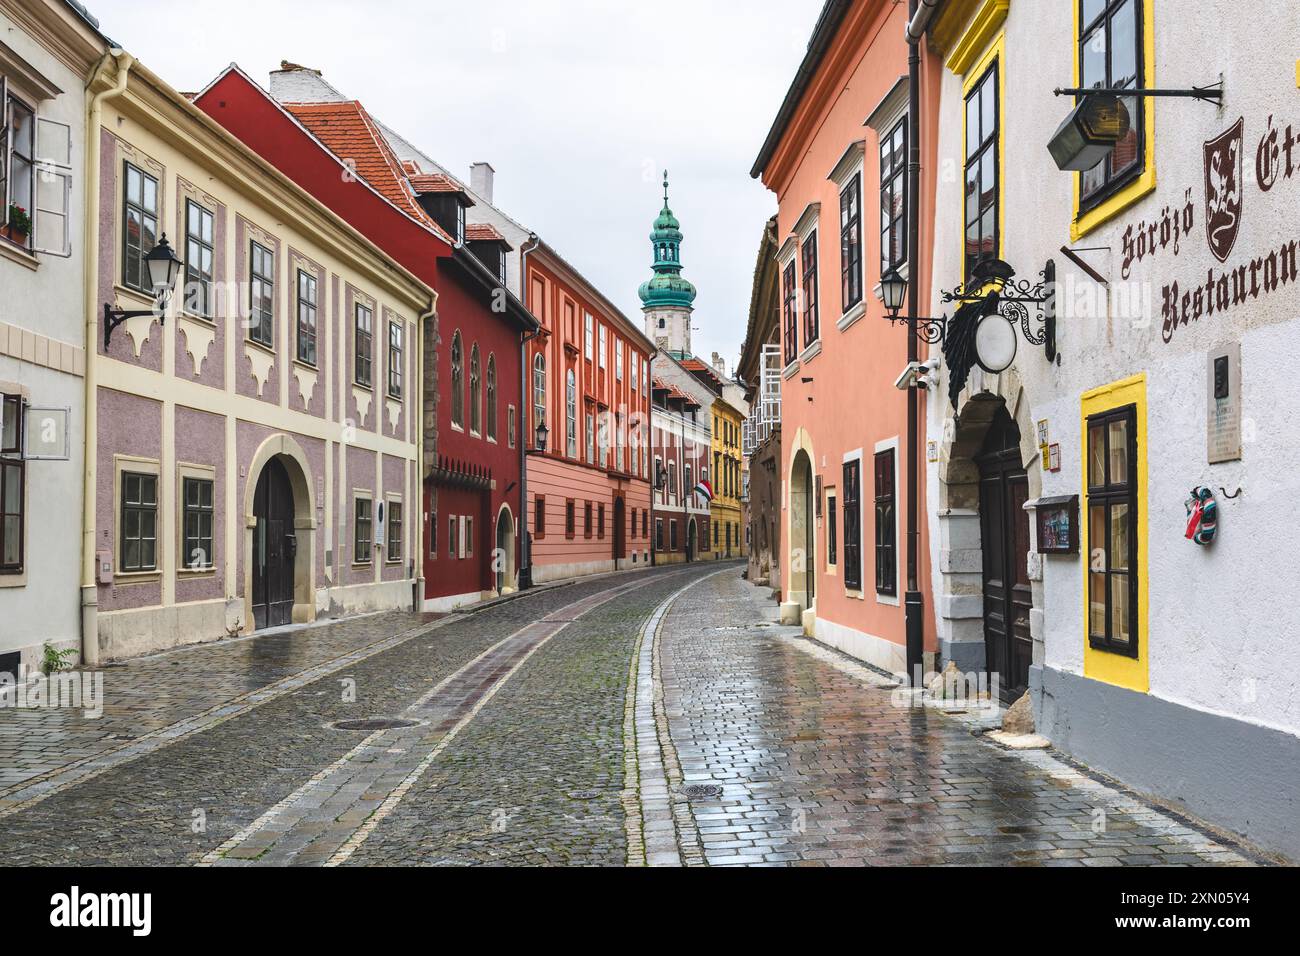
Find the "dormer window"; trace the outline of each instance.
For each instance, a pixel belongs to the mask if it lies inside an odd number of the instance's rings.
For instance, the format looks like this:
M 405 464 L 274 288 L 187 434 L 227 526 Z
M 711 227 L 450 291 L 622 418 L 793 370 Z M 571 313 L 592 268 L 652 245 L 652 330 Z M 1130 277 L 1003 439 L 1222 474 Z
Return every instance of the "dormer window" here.
M 456 221 L 456 237 L 459 242 L 463 243 L 465 239 L 465 206 L 457 201 L 456 206 L 457 223 Z

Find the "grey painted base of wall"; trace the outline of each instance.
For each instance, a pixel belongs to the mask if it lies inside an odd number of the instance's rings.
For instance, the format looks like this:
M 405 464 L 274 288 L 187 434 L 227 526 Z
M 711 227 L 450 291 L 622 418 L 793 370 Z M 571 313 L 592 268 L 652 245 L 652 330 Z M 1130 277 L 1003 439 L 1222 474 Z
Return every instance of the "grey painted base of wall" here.
M 939 647 L 942 666 L 946 668 L 948 662 L 953 662 L 961 673 L 984 672 L 986 665 L 986 644 L 982 641 L 953 641 L 949 639 L 939 638 Z
M 1053 745 L 1089 766 L 1114 777 L 1133 788 L 1179 805 L 1195 816 L 1239 834 L 1261 847 L 1300 861 L 1300 737 L 1207 712 L 1043 666 L 1031 673 L 1038 732 L 1049 738 Z

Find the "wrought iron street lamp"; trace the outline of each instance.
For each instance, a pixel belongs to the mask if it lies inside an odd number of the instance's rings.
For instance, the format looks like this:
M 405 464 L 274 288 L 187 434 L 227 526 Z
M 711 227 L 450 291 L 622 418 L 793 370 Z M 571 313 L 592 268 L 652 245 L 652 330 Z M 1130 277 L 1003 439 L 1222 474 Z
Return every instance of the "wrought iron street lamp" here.
M 1109 92 L 1093 92 L 1085 96 L 1060 125 L 1049 142 L 1048 149 L 1058 168 L 1064 171 L 1084 171 L 1092 169 L 1104 160 L 1114 148 L 1128 133 L 1131 127 L 1128 111 L 1119 97 Z
M 145 310 L 127 310 L 115 309 L 108 303 L 104 303 L 104 349 L 108 349 L 112 332 L 121 324 L 131 318 L 155 315 L 161 324 L 165 323 L 165 309 L 173 290 L 182 262 L 177 258 L 164 233 L 154 248 L 143 258 L 150 286 L 154 296 L 154 308 Z
M 545 422 L 544 414 L 539 420 L 535 430 L 534 452 L 538 454 L 545 454 L 547 450 L 549 430 Z

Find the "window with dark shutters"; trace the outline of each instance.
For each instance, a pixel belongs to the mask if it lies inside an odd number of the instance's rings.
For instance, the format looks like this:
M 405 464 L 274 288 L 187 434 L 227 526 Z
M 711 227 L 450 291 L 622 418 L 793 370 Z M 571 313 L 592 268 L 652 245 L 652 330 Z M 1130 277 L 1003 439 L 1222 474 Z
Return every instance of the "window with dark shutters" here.
M 875 454 L 875 508 L 875 586 L 878 594 L 893 596 L 897 595 L 895 480 L 894 449 L 889 449 Z

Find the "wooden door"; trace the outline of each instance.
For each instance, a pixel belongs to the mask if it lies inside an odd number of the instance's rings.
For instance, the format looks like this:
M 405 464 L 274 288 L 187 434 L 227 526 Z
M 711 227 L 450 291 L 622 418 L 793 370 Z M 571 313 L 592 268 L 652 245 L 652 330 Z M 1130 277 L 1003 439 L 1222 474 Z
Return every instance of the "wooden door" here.
M 258 629 L 290 623 L 292 619 L 296 541 L 294 533 L 294 500 L 286 469 L 277 459 L 271 459 L 264 468 L 255 489 L 252 576 L 254 625 Z

